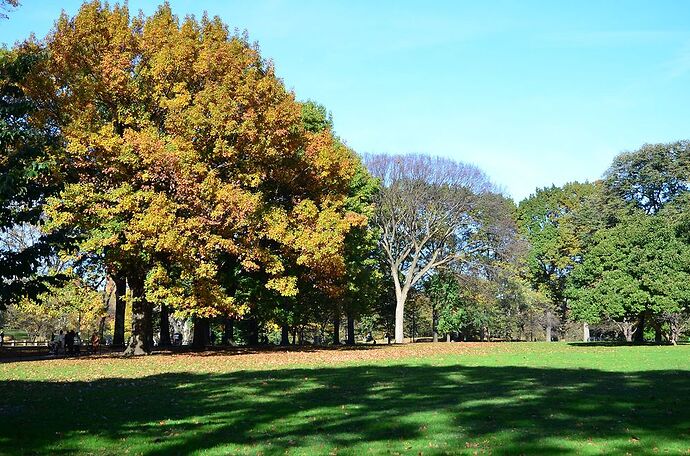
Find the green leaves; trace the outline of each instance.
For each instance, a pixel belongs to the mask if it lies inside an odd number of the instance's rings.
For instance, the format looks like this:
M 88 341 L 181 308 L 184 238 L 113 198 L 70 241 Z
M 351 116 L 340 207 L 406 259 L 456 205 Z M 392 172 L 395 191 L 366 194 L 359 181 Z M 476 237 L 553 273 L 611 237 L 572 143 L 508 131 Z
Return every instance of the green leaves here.
M 640 214 L 623 220 L 618 226 L 598 232 L 595 237 L 596 243 L 587 254 L 583 263 L 574 269 L 568 293 L 572 298 L 571 307 L 574 318 L 594 322 L 604 319 L 617 320 L 635 318 L 643 312 L 650 312 L 655 315 L 682 312 L 690 302 L 690 247 L 677 237 L 675 226 L 667 219 L 660 216 L 649 216 Z

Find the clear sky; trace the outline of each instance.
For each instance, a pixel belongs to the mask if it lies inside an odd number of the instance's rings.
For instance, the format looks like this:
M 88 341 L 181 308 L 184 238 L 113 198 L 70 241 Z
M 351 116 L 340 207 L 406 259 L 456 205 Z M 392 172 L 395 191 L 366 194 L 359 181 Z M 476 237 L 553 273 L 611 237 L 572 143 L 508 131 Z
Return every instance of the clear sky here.
M 278 73 L 300 99 L 313 99 L 325 105 L 333 114 L 337 133 L 358 152 L 410 153 L 420 152 L 451 157 L 478 165 L 518 201 L 538 187 L 600 177 L 618 151 L 635 149 L 646 142 L 666 142 L 690 137 L 690 2 L 684 1 L 489 1 L 282 1 L 278 0 L 208 1 L 172 0 L 171 5 L 178 16 L 207 12 L 220 17 L 233 28 L 246 29 L 252 39 L 259 42 L 264 56 L 274 60 Z M 40 38 L 50 30 L 62 7 L 72 15 L 81 2 L 26 0 L 0 24 L 0 42 L 11 44 L 34 31 Z M 151 13 L 159 2 L 129 1 L 130 9 Z

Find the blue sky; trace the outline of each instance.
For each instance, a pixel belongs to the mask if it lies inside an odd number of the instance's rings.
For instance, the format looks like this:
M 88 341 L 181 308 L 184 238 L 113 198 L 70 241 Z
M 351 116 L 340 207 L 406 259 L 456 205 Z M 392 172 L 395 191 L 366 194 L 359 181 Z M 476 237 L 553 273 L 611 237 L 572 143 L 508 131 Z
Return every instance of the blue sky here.
M 219 16 L 233 28 L 248 29 L 251 39 L 259 42 L 264 56 L 273 59 L 279 74 L 300 99 L 315 99 L 333 112 L 337 133 L 359 152 L 413 153 L 420 152 L 446 156 L 478 165 L 518 201 L 541 186 L 599 178 L 619 151 L 635 149 L 646 142 L 666 142 L 690 137 L 690 1 L 580 1 L 574 2 L 490 1 L 259 1 L 177 1 L 170 2 L 177 15 L 200 14 L 204 10 Z M 11 44 L 35 32 L 40 38 L 49 31 L 61 8 L 73 15 L 81 2 L 24 0 L 23 5 L 0 24 L 0 42 Z M 158 2 L 131 1 L 130 9 L 152 13 Z

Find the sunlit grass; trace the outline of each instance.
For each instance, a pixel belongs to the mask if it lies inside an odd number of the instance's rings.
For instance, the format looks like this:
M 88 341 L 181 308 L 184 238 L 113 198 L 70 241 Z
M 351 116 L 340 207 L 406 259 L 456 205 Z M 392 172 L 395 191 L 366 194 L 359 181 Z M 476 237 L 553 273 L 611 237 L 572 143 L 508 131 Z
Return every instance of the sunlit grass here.
M 405 454 L 613 454 L 684 453 L 690 451 L 690 413 L 685 403 L 690 395 L 690 346 L 666 347 L 644 346 L 601 347 L 561 344 L 444 344 L 361 349 L 233 354 L 153 356 L 131 360 L 113 358 L 21 362 L 0 364 L 3 398 L 0 408 L 0 454 L 92 453 L 97 454 Z

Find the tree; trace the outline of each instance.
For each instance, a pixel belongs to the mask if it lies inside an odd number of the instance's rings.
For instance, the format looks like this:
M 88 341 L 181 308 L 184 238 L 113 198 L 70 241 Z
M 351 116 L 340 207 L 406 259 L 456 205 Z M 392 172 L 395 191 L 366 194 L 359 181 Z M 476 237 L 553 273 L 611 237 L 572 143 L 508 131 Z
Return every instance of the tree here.
M 388 264 L 396 295 L 395 330 L 395 343 L 402 343 L 404 336 L 403 330 L 404 308 L 411 289 L 428 274 L 435 269 L 465 259 L 479 248 L 474 237 L 477 226 L 476 213 L 479 195 L 492 190 L 492 186 L 485 175 L 476 167 L 447 159 L 416 155 L 401 156 L 371 155 L 364 158 L 369 171 L 381 181 L 381 189 L 377 197 L 377 210 L 374 221 L 381 233 L 380 244 Z
M 603 198 L 598 208 L 605 217 L 605 226 L 611 227 L 624 222 L 631 216 L 635 216 L 637 211 L 641 211 L 648 215 L 653 215 L 662 211 L 667 205 L 672 204 L 681 196 L 687 194 L 689 188 L 690 172 L 689 141 L 678 141 L 673 143 L 661 144 L 646 144 L 637 150 L 619 154 L 605 174 Z M 642 340 L 648 315 L 641 312 L 636 335 L 638 342 Z
M 7 19 L 8 17 L 6 13 L 5 12 L 10 10 L 11 8 L 15 8 L 19 6 L 19 4 L 20 4 L 18 0 L 0 0 L 0 20 L 3 19 Z
M 576 319 L 595 322 L 606 320 L 614 321 L 619 327 L 626 340 L 630 342 L 639 328 L 640 315 L 647 314 L 663 320 L 680 321 L 677 317 L 686 312 L 690 303 L 690 249 L 677 235 L 677 227 L 663 216 L 638 214 L 627 218 L 615 227 L 600 231 L 595 236 L 596 243 L 587 254 L 583 263 L 575 267 L 568 293 L 572 298 L 571 306 L 573 315 Z M 671 329 L 670 341 L 676 343 L 678 331 Z
M 34 299 L 25 298 L 14 304 L 8 310 L 9 318 L 15 328 L 25 330 L 34 341 L 39 337 L 48 340 L 51 334 L 60 330 L 74 329 L 87 337 L 94 333 L 99 331 L 107 315 L 106 308 L 102 294 L 91 288 L 77 277 L 72 277 L 59 286 L 51 287 L 46 292 Z
M 430 298 L 432 310 L 432 328 L 433 342 L 437 342 L 439 331 L 447 334 L 449 339 L 451 332 L 457 332 L 461 330 L 461 320 L 457 310 L 457 304 L 459 300 L 460 294 L 459 284 L 455 276 L 441 270 L 439 273 L 431 275 L 424 283 L 424 288 L 425 292 Z
M 44 224 L 43 209 L 47 198 L 57 193 L 62 185 L 62 179 L 56 171 L 50 155 L 62 149 L 60 135 L 54 124 L 37 115 L 38 106 L 35 100 L 27 94 L 28 74 L 46 58 L 45 53 L 24 49 L 9 51 L 0 49 L 0 265 L 0 311 L 8 304 L 26 298 L 33 299 L 47 290 L 50 285 L 56 285 L 63 276 L 49 273 L 55 264 L 57 250 L 70 243 L 70 237 L 62 229 L 50 234 L 41 234 L 40 227 Z
M 163 305 L 203 326 L 209 318 L 241 315 L 248 307 L 234 298 L 243 284 L 233 282 L 237 268 L 258 278 L 260 285 L 284 297 L 296 296 L 300 279 L 329 294 L 345 271 L 343 255 L 345 235 L 352 227 L 364 225 L 367 218 L 346 209 L 348 187 L 357 167 L 357 157 L 328 130 L 313 132 L 303 126 L 302 107 L 276 76 L 273 68 L 243 36 L 231 35 L 219 18 L 179 21 L 166 4 L 150 17 L 130 18 L 128 8 L 91 2 L 84 5 L 73 19 L 63 15 L 45 44 L 51 58 L 35 75 L 34 91 L 58 111 L 45 110 L 43 115 L 55 117 L 69 147 L 57 161 L 77 178 L 52 200 L 48 212 L 51 229 L 71 227 L 84 235 L 75 255 L 87 253 L 101 258 L 108 270 L 126 274 L 133 304 L 132 335 L 127 353 L 138 354 L 150 351 L 153 307 Z
M 689 189 L 690 172 L 690 141 L 679 141 L 674 143 L 662 144 L 646 144 L 636 151 L 619 154 L 605 174 L 605 184 L 610 196 L 622 201 L 651 215 L 656 213 L 675 198 Z
M 527 271 L 528 279 L 534 290 L 548 297 L 551 304 L 545 308 L 546 340 L 551 341 L 550 335 L 554 319 L 553 312 L 559 312 L 563 319 L 567 318 L 568 307 L 566 289 L 568 276 L 577 263 L 581 262 L 591 241 L 592 234 L 598 227 L 594 215 L 590 212 L 594 207 L 599 190 L 596 184 L 574 182 L 562 186 L 539 189 L 528 198 L 520 202 L 518 209 L 518 222 L 521 233 L 530 245 L 527 257 Z

